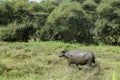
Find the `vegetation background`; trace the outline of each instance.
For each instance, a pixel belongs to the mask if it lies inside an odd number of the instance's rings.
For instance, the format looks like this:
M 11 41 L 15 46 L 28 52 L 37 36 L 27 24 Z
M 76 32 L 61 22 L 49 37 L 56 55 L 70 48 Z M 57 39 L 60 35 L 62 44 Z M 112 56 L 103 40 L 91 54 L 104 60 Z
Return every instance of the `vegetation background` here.
M 48 41 L 50 42 L 28 42 L 30 43 L 18 42 L 12 43 L 0 42 L 0 80 L 113 80 L 119 80 L 120 78 L 120 74 L 119 76 L 120 70 L 119 71 L 120 66 L 120 50 L 119 46 L 115 46 L 101 45 L 97 46 L 93 45 L 88 45 L 76 43 L 72 43 L 54 42 Z M 96 66 L 91 70 L 86 69 L 88 68 L 87 65 L 83 66 L 81 66 L 82 70 L 78 70 L 78 68 L 74 65 L 68 66 L 67 64 L 67 60 L 63 58 L 59 58 L 58 56 L 60 52 L 60 51 L 68 49 L 67 50 L 75 49 L 90 50 L 94 52 L 98 66 Z
M 119 71 L 120 65 L 120 27 L 120 0 L 42 0 L 40 3 L 36 2 L 30 2 L 27 0 L 0 0 L 0 79 L 3 80 L 109 80 L 120 79 Z M 79 71 L 74 65 L 70 66 L 65 65 L 68 63 L 63 59 L 58 58 L 58 54 L 60 51 L 68 49 L 66 50 L 75 49 L 79 49 L 90 50 L 94 52 L 99 66 L 96 66 L 92 71 L 86 71 L 86 66 L 82 66 L 83 70 Z
M 0 40 L 3 41 L 12 42 L 19 41 L 23 41 L 27 42 L 28 40 L 41 41 L 62 41 L 67 42 L 92 43 L 97 44 L 101 43 L 113 45 L 120 45 L 120 1 L 118 0 L 42 0 L 40 3 L 36 2 L 30 2 L 27 0 L 2 0 L 4 1 L 0 1 Z

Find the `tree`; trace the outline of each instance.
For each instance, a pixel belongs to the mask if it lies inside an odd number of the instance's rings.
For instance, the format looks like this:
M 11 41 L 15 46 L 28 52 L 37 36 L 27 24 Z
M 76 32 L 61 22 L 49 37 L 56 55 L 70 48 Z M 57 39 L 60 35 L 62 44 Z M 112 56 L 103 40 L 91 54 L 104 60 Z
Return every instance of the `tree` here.
M 84 10 L 86 11 L 87 14 L 88 14 L 88 17 L 89 17 L 89 27 L 90 27 L 90 33 L 91 33 L 91 35 L 93 35 L 93 32 L 95 27 L 95 23 L 97 18 L 97 13 L 96 13 L 97 4 L 93 0 L 87 0 L 82 3 L 82 6 Z M 92 37 L 92 36 L 91 37 Z
M 34 24 L 28 23 L 19 24 L 15 22 L 13 23 L 12 23 L 5 27 L 3 25 L 0 29 L 0 40 L 5 41 L 12 42 L 19 41 L 23 41 L 27 42 L 30 38 L 30 36 L 31 36 L 35 33 L 36 29 L 34 28 Z
M 69 2 L 71 0 L 43 0 L 41 1 L 51 2 L 55 4 L 55 5 L 59 5 L 60 3 Z
M 36 5 L 36 3 L 32 3 L 33 6 L 30 12 L 33 16 L 34 17 L 30 19 L 34 20 L 32 22 L 37 24 L 37 30 L 35 34 L 34 33 L 33 37 L 36 41 L 37 38 L 39 41 L 41 34 L 41 28 L 44 27 L 45 24 L 47 20 L 47 18 L 49 15 L 54 9 L 55 7 L 56 9 L 56 6 L 53 2 L 49 1 L 42 1 L 40 4 Z
M 66 3 L 63 3 L 58 6 L 48 17 L 46 25 L 44 26 L 42 30 L 43 30 L 43 32 L 41 38 L 43 40 L 55 40 L 70 41 L 84 42 L 86 39 L 86 41 L 89 40 L 89 33 L 88 20 L 87 16 L 85 12 L 80 4 L 81 3 L 75 2 L 70 2 Z
M 97 10 L 99 17 L 96 22 L 95 35 L 95 39 L 96 39 L 104 43 L 109 44 L 117 45 L 120 44 L 120 11 L 119 7 L 120 9 L 120 4 L 119 0 L 115 0 L 113 1 L 109 2 L 111 3 L 102 3 L 97 9 Z
M 83 9 L 85 9 L 88 13 L 91 12 L 95 12 L 97 7 L 97 4 L 92 0 L 88 0 L 82 3 Z
M 103 0 L 92 0 L 98 4 Z
M 71 0 L 69 1 L 74 1 L 82 3 L 87 0 Z
M 28 0 L 12 0 L 8 1 L 8 0 L 6 1 L 1 3 L 0 8 L 0 21 L 1 25 L 5 26 L 3 27 L 8 27 L 9 25 L 14 23 L 15 21 L 18 24 L 31 23 L 35 25 L 33 26 L 36 30 L 36 31 L 32 37 L 33 38 L 39 38 L 39 34 L 41 29 L 45 24 L 48 16 L 56 6 L 53 2 L 49 1 L 50 2 L 44 1 L 43 1 L 40 3 L 35 2 L 29 3 Z M 9 35 L 9 32 L 8 33 Z
M 0 24 L 6 25 L 7 24 L 13 21 L 13 14 L 14 8 L 13 7 L 13 3 L 9 1 L 4 1 L 0 3 Z

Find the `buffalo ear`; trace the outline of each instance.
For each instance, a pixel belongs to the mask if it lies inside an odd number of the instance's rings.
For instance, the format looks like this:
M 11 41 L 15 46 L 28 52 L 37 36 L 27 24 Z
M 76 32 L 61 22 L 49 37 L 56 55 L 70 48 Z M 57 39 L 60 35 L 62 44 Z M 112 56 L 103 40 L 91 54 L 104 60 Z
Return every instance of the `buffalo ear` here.
M 64 51 L 61 52 L 64 53 L 68 52 L 68 50 L 64 50 Z

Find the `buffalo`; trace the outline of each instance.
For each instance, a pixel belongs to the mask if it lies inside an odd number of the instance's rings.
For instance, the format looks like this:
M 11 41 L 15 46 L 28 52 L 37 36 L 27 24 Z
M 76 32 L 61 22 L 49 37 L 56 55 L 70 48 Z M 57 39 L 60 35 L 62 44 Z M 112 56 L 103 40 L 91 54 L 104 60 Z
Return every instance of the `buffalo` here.
M 92 63 L 95 64 L 95 54 L 94 56 L 93 52 L 86 50 L 71 50 L 67 51 L 69 50 L 66 50 L 62 51 L 59 55 L 59 57 L 65 57 L 68 61 L 68 65 L 75 64 L 77 64 L 75 65 L 79 67 L 79 69 L 81 69 L 79 65 L 84 65 L 89 64 L 87 65 L 91 68 L 92 67 Z

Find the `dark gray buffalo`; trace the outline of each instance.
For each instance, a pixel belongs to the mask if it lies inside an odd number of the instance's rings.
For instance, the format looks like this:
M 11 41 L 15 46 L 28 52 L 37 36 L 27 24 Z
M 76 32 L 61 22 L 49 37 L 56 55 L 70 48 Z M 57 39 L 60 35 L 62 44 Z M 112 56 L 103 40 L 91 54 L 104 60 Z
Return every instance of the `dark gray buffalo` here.
M 90 68 L 92 67 L 92 63 L 96 64 L 95 63 L 95 58 L 94 54 L 90 51 L 84 50 L 71 50 L 67 51 L 62 51 L 59 56 L 60 57 L 65 57 L 68 61 L 68 65 L 75 64 L 77 64 L 75 65 L 79 67 L 79 69 L 80 69 L 79 65 L 83 65 L 87 64 L 91 67 Z

